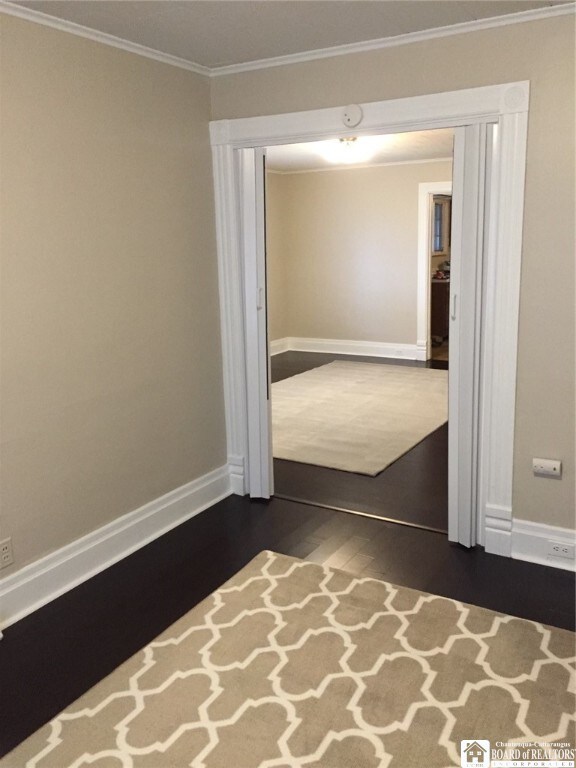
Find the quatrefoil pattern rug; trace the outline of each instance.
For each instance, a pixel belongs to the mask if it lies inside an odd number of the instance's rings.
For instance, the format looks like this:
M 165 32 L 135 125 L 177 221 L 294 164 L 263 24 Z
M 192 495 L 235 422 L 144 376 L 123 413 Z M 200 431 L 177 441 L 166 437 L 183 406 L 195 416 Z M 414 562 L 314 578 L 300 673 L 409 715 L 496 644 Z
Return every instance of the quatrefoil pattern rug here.
M 575 682 L 575 634 L 372 579 L 360 577 L 264 551 L 237 575 L 0 762 L 11 768 L 67 768 L 90 765 L 94 768 L 328 768 L 445 768 L 460 765 L 460 739 L 574 742 Z

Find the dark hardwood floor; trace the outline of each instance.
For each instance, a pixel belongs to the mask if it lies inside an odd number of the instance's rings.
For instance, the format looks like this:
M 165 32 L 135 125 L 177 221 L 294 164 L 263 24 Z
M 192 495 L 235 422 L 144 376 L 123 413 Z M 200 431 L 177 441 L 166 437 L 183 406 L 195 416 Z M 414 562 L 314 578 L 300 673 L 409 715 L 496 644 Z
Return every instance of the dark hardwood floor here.
M 449 544 L 445 535 L 278 499 L 260 503 L 233 495 L 5 630 L 0 646 L 0 750 L 5 754 L 214 590 L 264 548 L 450 597 L 565 628 L 574 628 L 574 573 L 484 554 L 480 548 L 470 551 Z
M 273 383 L 289 377 L 326 364 L 336 360 L 347 360 L 355 362 L 363 362 L 375 364 L 394 365 L 441 369 L 448 370 L 448 362 L 434 359 L 424 362 L 410 360 L 398 358 L 385 358 L 369 356 L 322 353 L 292 351 L 288 351 L 271 356 L 271 378 Z
M 274 459 L 274 476 L 276 496 L 333 508 L 356 511 L 404 523 L 446 532 L 448 515 L 448 427 L 444 425 L 375 477 L 283 460 Z M 276 382 L 339 359 L 378 364 L 447 369 L 448 362 L 432 360 L 425 363 L 405 360 L 291 351 L 275 355 L 271 359 L 272 382 Z
M 264 548 L 467 602 L 560 627 L 574 629 L 575 577 L 569 572 L 489 555 L 480 548 L 469 550 L 448 543 L 445 534 L 334 510 L 312 504 L 350 508 L 435 528 L 446 528 L 447 431 L 444 426 L 375 478 L 289 462 L 275 462 L 276 486 L 288 495 L 307 496 L 305 504 L 277 498 L 265 503 L 233 496 L 197 516 L 5 630 L 0 646 L 0 754 L 5 754 L 114 669 L 228 579 Z M 276 381 L 330 361 L 323 355 L 288 353 L 273 358 L 272 375 Z M 407 360 L 393 363 L 415 365 Z
M 265 503 L 232 496 L 195 517 L 7 629 L 0 643 L 0 748 L 3 755 L 119 665 L 225 581 L 264 548 L 446 596 L 564 628 L 574 628 L 574 573 L 485 554 L 480 548 L 470 551 L 450 544 L 442 534 L 277 499 Z

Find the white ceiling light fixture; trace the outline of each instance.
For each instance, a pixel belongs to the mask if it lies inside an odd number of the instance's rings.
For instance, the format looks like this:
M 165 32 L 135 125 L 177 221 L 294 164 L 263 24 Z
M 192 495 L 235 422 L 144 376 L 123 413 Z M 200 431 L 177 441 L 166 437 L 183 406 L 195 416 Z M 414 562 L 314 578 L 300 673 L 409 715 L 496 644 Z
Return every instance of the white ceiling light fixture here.
M 391 134 L 384 134 L 358 137 L 354 144 L 376 146 L 376 152 L 368 162 L 357 162 L 358 165 L 389 164 L 412 162 L 428 162 L 438 160 L 450 160 L 453 152 L 453 129 L 442 129 Z M 285 173 L 318 170 L 333 170 L 339 166 L 350 167 L 340 161 L 336 162 L 325 158 L 324 151 L 332 152 L 336 146 L 335 154 L 341 150 L 338 139 L 325 141 L 298 143 L 287 145 L 278 145 L 267 148 L 266 161 L 267 170 Z
M 317 147 L 318 154 L 328 162 L 332 164 L 341 165 L 360 164 L 368 162 L 375 156 L 378 151 L 382 150 L 386 137 L 378 136 L 368 136 L 364 137 L 346 137 L 328 141 L 318 142 Z

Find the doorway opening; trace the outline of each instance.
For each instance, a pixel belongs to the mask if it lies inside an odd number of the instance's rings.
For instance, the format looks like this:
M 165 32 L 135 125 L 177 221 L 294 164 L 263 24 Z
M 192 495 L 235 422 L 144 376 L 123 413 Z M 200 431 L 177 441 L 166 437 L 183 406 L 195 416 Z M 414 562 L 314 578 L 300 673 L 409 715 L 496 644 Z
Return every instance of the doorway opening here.
M 448 490 L 447 361 L 430 358 L 422 360 L 416 337 L 419 230 L 419 194 L 422 183 L 451 193 L 454 130 L 444 129 L 364 137 L 352 148 L 337 140 L 276 146 L 266 149 L 266 263 L 270 352 L 274 495 L 320 506 L 345 510 L 446 533 L 448 525 Z M 427 282 L 433 312 L 434 267 L 450 256 L 450 217 L 446 217 L 429 233 Z M 365 153 L 357 156 L 350 158 L 351 148 Z
M 512 555 L 512 489 L 518 316 L 529 93 L 529 82 L 515 82 L 364 104 L 284 114 L 214 121 L 210 126 L 214 171 L 226 428 L 230 484 L 233 492 L 268 499 L 272 493 L 268 363 L 264 306 L 263 158 L 260 147 L 342 137 L 342 126 L 355 126 L 350 136 L 451 127 L 455 129 L 453 208 L 452 251 L 450 322 L 450 346 L 459 345 L 458 365 L 450 364 L 451 417 L 448 539 L 469 547 L 478 541 L 492 554 Z M 418 344 L 426 341 L 418 320 Z M 454 257 L 457 248 L 467 257 L 455 261 Z

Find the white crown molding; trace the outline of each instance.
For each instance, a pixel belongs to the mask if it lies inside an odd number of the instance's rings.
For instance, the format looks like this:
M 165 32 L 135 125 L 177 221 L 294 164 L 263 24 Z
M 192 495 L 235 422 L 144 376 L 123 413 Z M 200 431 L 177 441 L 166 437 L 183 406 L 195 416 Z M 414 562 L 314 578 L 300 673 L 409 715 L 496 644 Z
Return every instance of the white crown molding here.
M 418 165 L 434 163 L 452 162 L 452 156 L 446 156 L 448 157 L 411 160 L 387 162 L 380 162 L 374 163 L 368 162 L 360 164 L 350 164 L 330 167 L 314 168 L 294 170 L 279 170 L 267 168 L 267 172 L 272 174 L 281 176 L 341 171 L 352 170 L 377 168 L 382 167 L 410 165 Z
M 494 17 L 400 35 L 297 53 L 212 68 L 98 31 L 73 22 L 62 19 L 22 6 L 16 5 L 8 0 L 0 0 L 0 12 L 78 36 L 205 76 L 214 77 L 245 72 L 351 54 L 377 50 L 515 24 L 572 14 L 576 11 L 576 1 L 561 5 L 509 14 L 505 16 Z
M 243 494 L 243 461 L 232 456 L 230 463 L 166 494 L 35 561 L 0 580 L 0 628 L 5 628 L 136 551 L 160 536 L 232 494 Z
M 437 28 L 382 38 L 309 51 L 214 68 L 210 72 L 210 76 L 214 77 L 245 72 L 351 54 L 366 52 L 431 40 L 472 32 L 481 31 L 513 24 L 542 20 L 547 18 L 573 14 L 576 10 L 576 3 L 567 3 L 563 5 L 525 11 L 491 18 L 470 21 Z
M 201 75 L 208 76 L 212 73 L 209 68 L 176 56 L 159 51 L 76 23 L 58 18 L 44 13 L 11 3 L 6 0 L 0 0 L 0 12 L 9 15 L 49 27 L 97 42 L 172 66 L 190 71 Z

